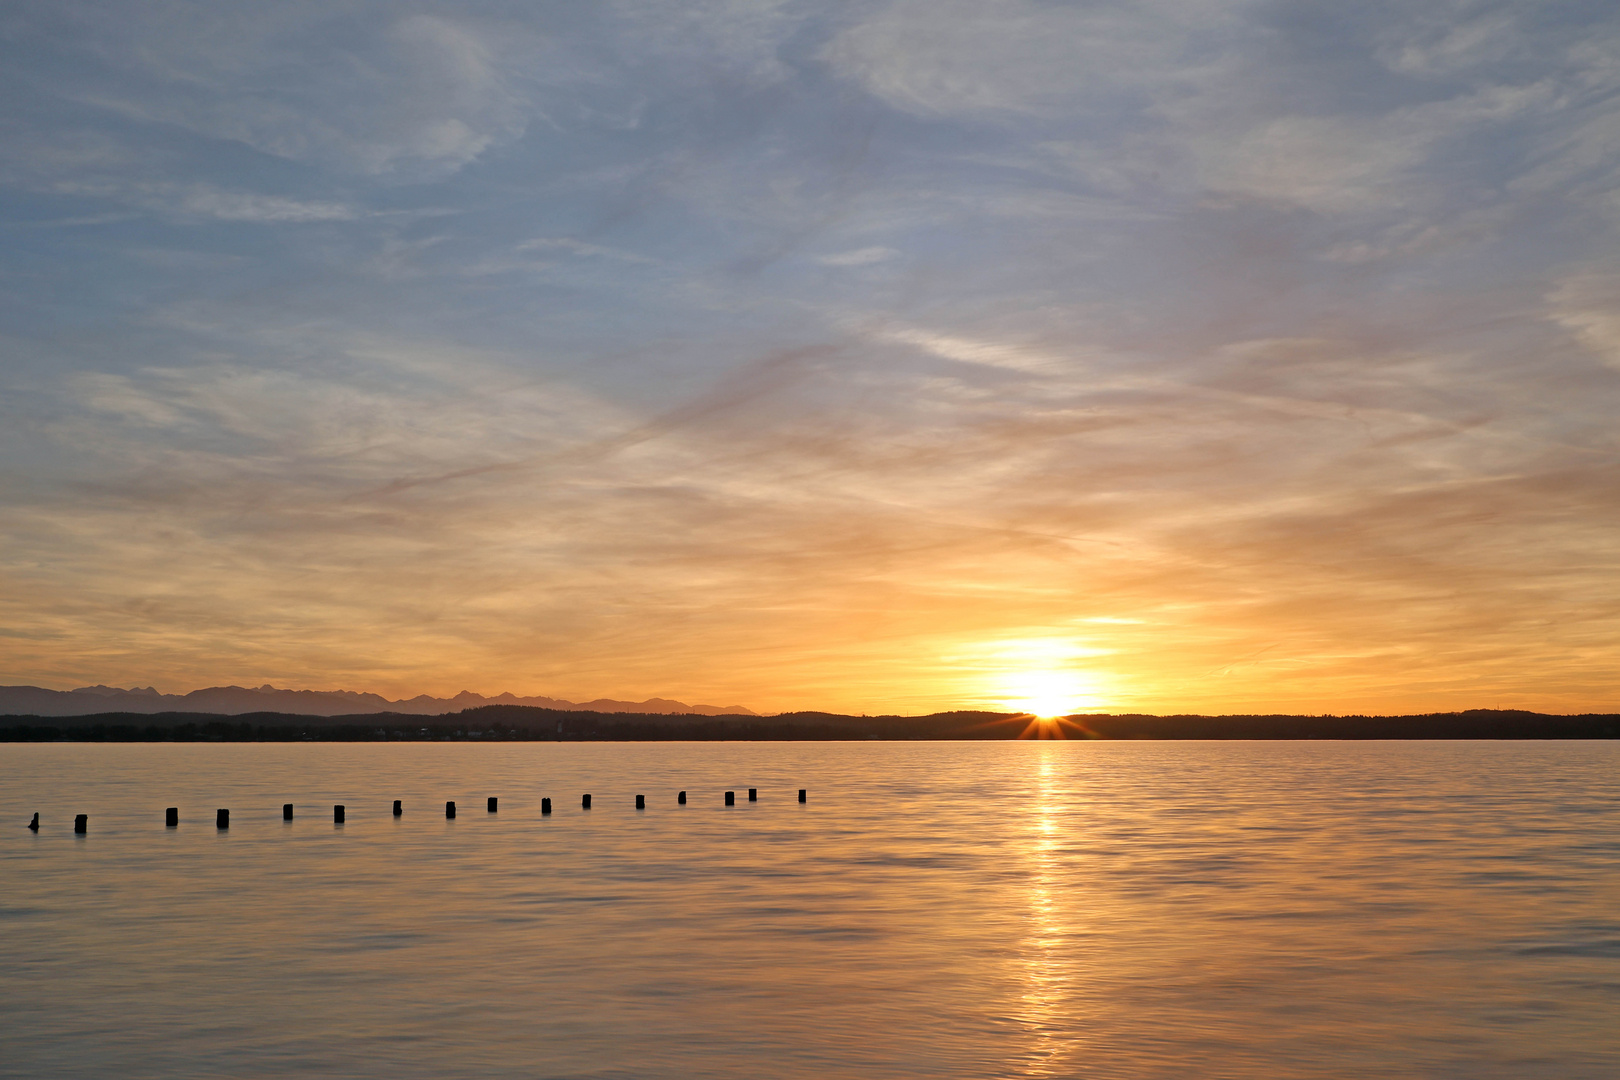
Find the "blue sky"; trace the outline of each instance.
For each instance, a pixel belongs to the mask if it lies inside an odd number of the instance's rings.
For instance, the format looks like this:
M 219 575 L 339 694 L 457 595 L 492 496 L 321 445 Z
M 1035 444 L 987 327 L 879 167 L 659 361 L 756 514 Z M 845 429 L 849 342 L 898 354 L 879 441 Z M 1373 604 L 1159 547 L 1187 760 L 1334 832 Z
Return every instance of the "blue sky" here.
M 675 697 L 764 708 L 920 709 L 1069 695 L 1079 708 L 1354 711 L 1519 705 L 1562 711 L 1620 708 L 1620 476 L 1614 418 L 1620 410 L 1620 20 L 1611 4 L 1045 3 L 84 3 L 13 0 L 0 25 L 0 681 L 55 686 L 156 681 L 167 691 L 225 682 L 375 690 Z

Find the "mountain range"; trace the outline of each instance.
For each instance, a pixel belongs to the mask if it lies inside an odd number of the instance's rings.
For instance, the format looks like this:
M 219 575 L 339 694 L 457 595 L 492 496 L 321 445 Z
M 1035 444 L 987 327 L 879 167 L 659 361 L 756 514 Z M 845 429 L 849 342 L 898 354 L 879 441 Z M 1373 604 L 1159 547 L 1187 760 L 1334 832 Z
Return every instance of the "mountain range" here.
M 651 698 L 640 702 L 600 699 L 580 703 L 546 697 L 522 697 L 507 693 L 491 697 L 464 691 L 449 699 L 425 695 L 394 701 L 373 693 L 279 689 L 267 684 L 256 689 L 237 686 L 210 687 L 183 694 L 162 694 L 152 687 L 121 688 L 102 685 L 59 691 L 32 686 L 0 686 L 0 715 L 73 716 L 115 712 L 142 713 L 189 712 L 228 715 L 264 712 L 319 716 L 388 712 L 418 715 L 437 715 L 490 705 L 519 705 L 561 710 L 616 713 L 724 715 L 758 715 L 743 706 L 690 705 L 671 699 Z

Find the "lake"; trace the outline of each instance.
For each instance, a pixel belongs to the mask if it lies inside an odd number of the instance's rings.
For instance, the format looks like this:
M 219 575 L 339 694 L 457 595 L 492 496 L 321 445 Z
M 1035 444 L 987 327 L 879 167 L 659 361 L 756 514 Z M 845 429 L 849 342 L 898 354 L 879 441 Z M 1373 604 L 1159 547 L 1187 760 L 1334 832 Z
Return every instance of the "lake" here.
M 870 742 L 858 743 L 706 743 L 0 744 L 0 1077 L 750 1078 L 907 1077 L 1267 1078 L 1604 1078 L 1620 1076 L 1620 746 L 1612 742 Z M 229 830 L 215 829 L 215 808 L 231 809 Z

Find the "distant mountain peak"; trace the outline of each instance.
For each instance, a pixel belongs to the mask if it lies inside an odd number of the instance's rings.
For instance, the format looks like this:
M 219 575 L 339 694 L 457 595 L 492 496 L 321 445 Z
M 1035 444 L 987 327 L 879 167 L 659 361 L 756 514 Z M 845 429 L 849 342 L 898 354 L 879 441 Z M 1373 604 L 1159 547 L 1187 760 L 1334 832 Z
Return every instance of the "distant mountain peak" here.
M 362 710 L 423 715 L 436 715 L 495 704 L 531 706 L 561 710 L 652 714 L 759 715 L 743 706 L 688 705 L 675 699 L 651 698 L 638 702 L 601 698 L 582 703 L 540 696 L 519 696 L 506 691 L 491 697 L 463 689 L 452 698 L 436 698 L 425 694 L 395 702 L 375 693 L 346 690 L 321 691 L 281 689 L 267 683 L 257 687 L 214 686 L 179 695 L 159 693 L 154 687 L 125 689 L 101 684 L 60 692 L 32 686 L 0 686 L 0 715 L 72 716 L 106 712 L 194 712 L 230 715 L 268 711 L 317 716 L 346 715 Z
M 108 697 L 125 694 L 151 696 L 163 696 L 152 686 L 143 688 L 135 687 L 126 689 L 99 684 L 95 686 L 80 687 L 67 692 L 73 694 L 90 695 L 100 697 Z

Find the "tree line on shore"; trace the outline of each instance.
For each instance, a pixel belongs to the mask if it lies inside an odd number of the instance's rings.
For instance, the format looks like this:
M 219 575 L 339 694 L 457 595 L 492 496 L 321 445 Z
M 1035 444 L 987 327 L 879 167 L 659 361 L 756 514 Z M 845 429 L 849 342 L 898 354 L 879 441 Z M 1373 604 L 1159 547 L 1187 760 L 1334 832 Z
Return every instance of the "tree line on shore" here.
M 1037 738 L 1126 740 L 1485 739 L 1596 739 L 1620 737 L 1620 714 L 1554 715 L 1512 710 L 1481 710 L 1401 716 L 1201 715 L 1090 714 L 1040 722 L 1026 714 L 960 711 L 918 716 L 854 716 L 817 712 L 786 713 L 770 717 L 578 712 L 519 706 L 488 706 L 433 717 L 396 713 L 317 717 L 278 713 L 231 715 L 188 713 L 108 713 L 71 717 L 0 716 L 0 742 L 143 742 L 436 741 L 704 741 L 993 740 Z

